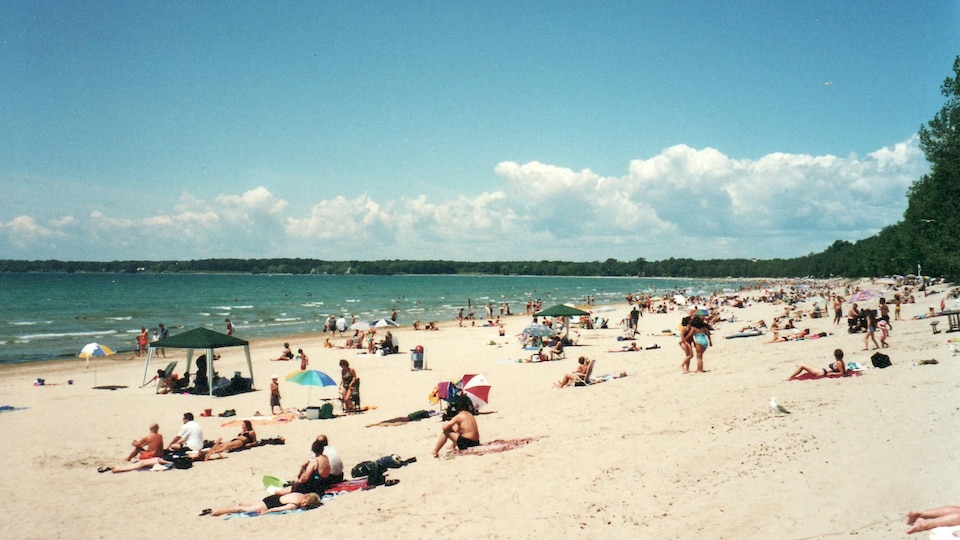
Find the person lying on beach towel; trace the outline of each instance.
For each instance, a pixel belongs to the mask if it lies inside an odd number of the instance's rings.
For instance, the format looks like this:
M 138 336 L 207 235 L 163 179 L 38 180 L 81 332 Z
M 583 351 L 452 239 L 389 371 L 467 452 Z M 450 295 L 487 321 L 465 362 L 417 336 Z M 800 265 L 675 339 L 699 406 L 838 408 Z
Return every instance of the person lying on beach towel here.
M 794 373 L 786 380 L 795 380 L 801 377 L 808 378 L 842 377 L 847 375 L 846 365 L 843 360 L 844 354 L 842 350 L 838 348 L 834 352 L 834 362 L 823 368 L 802 365 L 798 366 Z
M 212 447 L 202 452 L 204 461 L 212 459 L 214 455 L 218 456 L 222 458 L 224 453 L 240 449 L 251 448 L 258 445 L 258 441 L 256 433 L 250 420 L 243 420 L 243 429 L 236 437 L 229 441 L 223 443 L 222 439 L 217 439 Z
M 920 511 L 910 511 L 905 518 L 904 522 L 912 527 L 907 530 L 907 534 L 911 534 L 941 527 L 955 527 L 960 526 L 960 506 L 945 506 L 943 507 Z
M 199 515 L 219 516 L 226 514 L 246 513 L 260 515 L 269 513 L 289 511 L 298 509 L 307 510 L 320 506 L 320 499 L 318 493 L 304 493 L 292 492 L 284 495 L 270 495 L 255 503 L 248 503 L 242 502 L 235 506 L 217 509 L 204 509 Z

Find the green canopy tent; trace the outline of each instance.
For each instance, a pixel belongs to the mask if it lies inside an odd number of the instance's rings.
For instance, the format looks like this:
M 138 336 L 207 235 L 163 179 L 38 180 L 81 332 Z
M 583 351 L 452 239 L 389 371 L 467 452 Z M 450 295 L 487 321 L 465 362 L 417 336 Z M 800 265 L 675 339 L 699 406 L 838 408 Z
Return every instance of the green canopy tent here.
M 535 317 L 562 317 L 564 321 L 565 337 L 569 335 L 569 329 L 568 318 L 576 316 L 590 316 L 589 312 L 580 309 L 566 304 L 558 304 L 535 313 L 534 314 Z
M 534 316 L 541 317 L 568 317 L 590 315 L 590 313 L 575 307 L 564 304 L 558 304 L 535 313 Z
M 207 370 L 207 384 L 209 395 L 213 396 L 213 350 L 221 348 L 243 346 L 250 374 L 251 387 L 254 387 L 252 365 L 248 341 L 204 328 L 197 328 L 151 343 L 148 348 L 148 352 L 144 371 L 142 384 L 146 384 L 147 376 L 156 349 L 187 349 L 187 370 L 192 365 L 194 350 L 205 350 Z

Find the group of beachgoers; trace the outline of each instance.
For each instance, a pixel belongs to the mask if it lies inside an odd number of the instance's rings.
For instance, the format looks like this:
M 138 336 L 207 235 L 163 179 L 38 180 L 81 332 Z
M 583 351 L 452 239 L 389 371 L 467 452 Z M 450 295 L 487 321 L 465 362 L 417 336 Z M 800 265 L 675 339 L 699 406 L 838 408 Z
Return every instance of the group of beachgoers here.
M 131 442 L 133 449 L 121 465 L 109 467 L 99 467 L 98 472 L 109 472 L 118 473 L 151 468 L 159 470 L 173 468 L 175 456 L 185 457 L 192 461 L 204 461 L 221 458 L 228 452 L 256 447 L 261 444 L 250 420 L 243 420 L 241 432 L 231 440 L 223 441 L 221 437 L 211 443 L 204 440 L 202 428 L 190 411 L 183 414 L 183 424 L 174 438 L 165 446 L 157 422 L 150 425 L 148 434 Z

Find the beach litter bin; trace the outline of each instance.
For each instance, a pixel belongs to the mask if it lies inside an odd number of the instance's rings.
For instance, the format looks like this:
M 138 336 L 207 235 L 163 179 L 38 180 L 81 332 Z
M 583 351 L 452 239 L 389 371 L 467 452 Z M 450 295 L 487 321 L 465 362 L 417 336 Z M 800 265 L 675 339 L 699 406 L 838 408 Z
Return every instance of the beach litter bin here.
M 411 370 L 421 370 L 426 369 L 424 358 L 424 349 L 421 345 L 417 345 L 414 349 L 411 350 L 411 364 L 412 362 Z

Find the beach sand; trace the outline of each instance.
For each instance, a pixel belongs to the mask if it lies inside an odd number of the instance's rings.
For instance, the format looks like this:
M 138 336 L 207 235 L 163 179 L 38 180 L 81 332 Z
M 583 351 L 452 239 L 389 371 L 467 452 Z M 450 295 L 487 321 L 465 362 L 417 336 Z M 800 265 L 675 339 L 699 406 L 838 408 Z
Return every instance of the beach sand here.
M 660 349 L 619 354 L 621 330 L 579 330 L 579 345 L 568 348 L 566 361 L 517 363 L 528 355 L 515 337 L 531 320 L 521 315 L 506 318 L 507 337 L 499 338 L 495 328 L 444 323 L 440 331 L 395 330 L 402 353 L 386 357 L 357 355 L 355 351 L 322 348 L 323 334 L 252 342 L 256 392 L 222 398 L 155 394 L 153 384 L 141 389 L 143 359 L 98 358 L 89 369 L 82 360 L 5 367 L 0 383 L 1 405 L 17 408 L 0 413 L 0 451 L 8 480 L 1 506 L 8 538 L 101 538 L 165 536 L 213 539 L 247 536 L 299 538 L 308 527 L 341 537 L 440 538 L 905 538 L 904 512 L 960 502 L 959 359 L 948 348 L 947 340 L 960 334 L 933 334 L 928 320 L 909 320 L 938 304 L 948 288 L 940 286 L 937 293 L 906 305 L 890 336 L 890 369 L 865 369 L 861 377 L 785 382 L 797 364 L 827 365 L 835 348 L 846 350 L 846 360 L 870 366 L 862 334 L 851 334 L 828 318 L 803 320 L 798 326 L 831 334 L 821 339 L 769 344 L 770 336 L 723 340 L 750 321 L 771 320 L 784 307 L 764 303 L 725 311 L 743 322 L 720 323 L 705 357 L 707 374 L 681 374 L 677 338 L 660 332 L 675 329 L 682 314 L 643 315 L 638 344 L 660 344 Z M 339 380 L 338 359 L 347 358 L 360 375 L 363 404 L 377 408 L 360 414 L 255 427 L 260 438 L 283 436 L 287 444 L 262 446 L 185 470 L 97 474 L 97 467 L 118 464 L 154 421 L 168 443 L 181 425 L 183 412 L 194 412 L 208 439 L 231 438 L 240 430 L 222 423 L 269 411 L 269 375 L 280 374 L 284 408 L 291 410 L 337 396 L 334 388 L 305 388 L 281 379 L 300 367 L 293 362 L 273 362 L 285 340 L 309 353 L 311 365 Z M 263 475 L 292 479 L 309 455 L 309 443 L 321 432 L 341 451 L 347 473 L 358 462 L 392 454 L 418 461 L 388 474 L 398 485 L 344 494 L 309 512 L 247 518 L 197 517 L 200 510 L 264 498 Z M 435 460 L 429 455 L 441 429 L 440 417 L 386 427 L 368 425 L 420 410 L 440 410 L 427 399 L 437 382 L 481 372 L 492 385 L 491 402 L 478 417 L 482 441 L 534 438 L 527 444 L 508 451 Z M 594 376 L 626 372 L 628 376 L 585 387 L 554 388 L 552 383 L 574 369 L 579 355 L 597 359 Z M 223 375 L 246 370 L 242 349 L 222 349 L 216 368 Z M 410 348 L 423 345 L 428 370 L 411 371 Z M 614 324 L 629 313 L 624 304 L 600 313 Z M 237 418 L 199 417 L 204 409 L 237 411 Z M 777 416 L 767 405 L 772 395 L 793 414 Z M 168 351 L 183 373 L 184 351 Z M 937 365 L 913 365 L 923 359 L 938 359 Z M 114 391 L 92 387 L 122 385 Z M 150 371 L 167 364 L 159 358 Z

